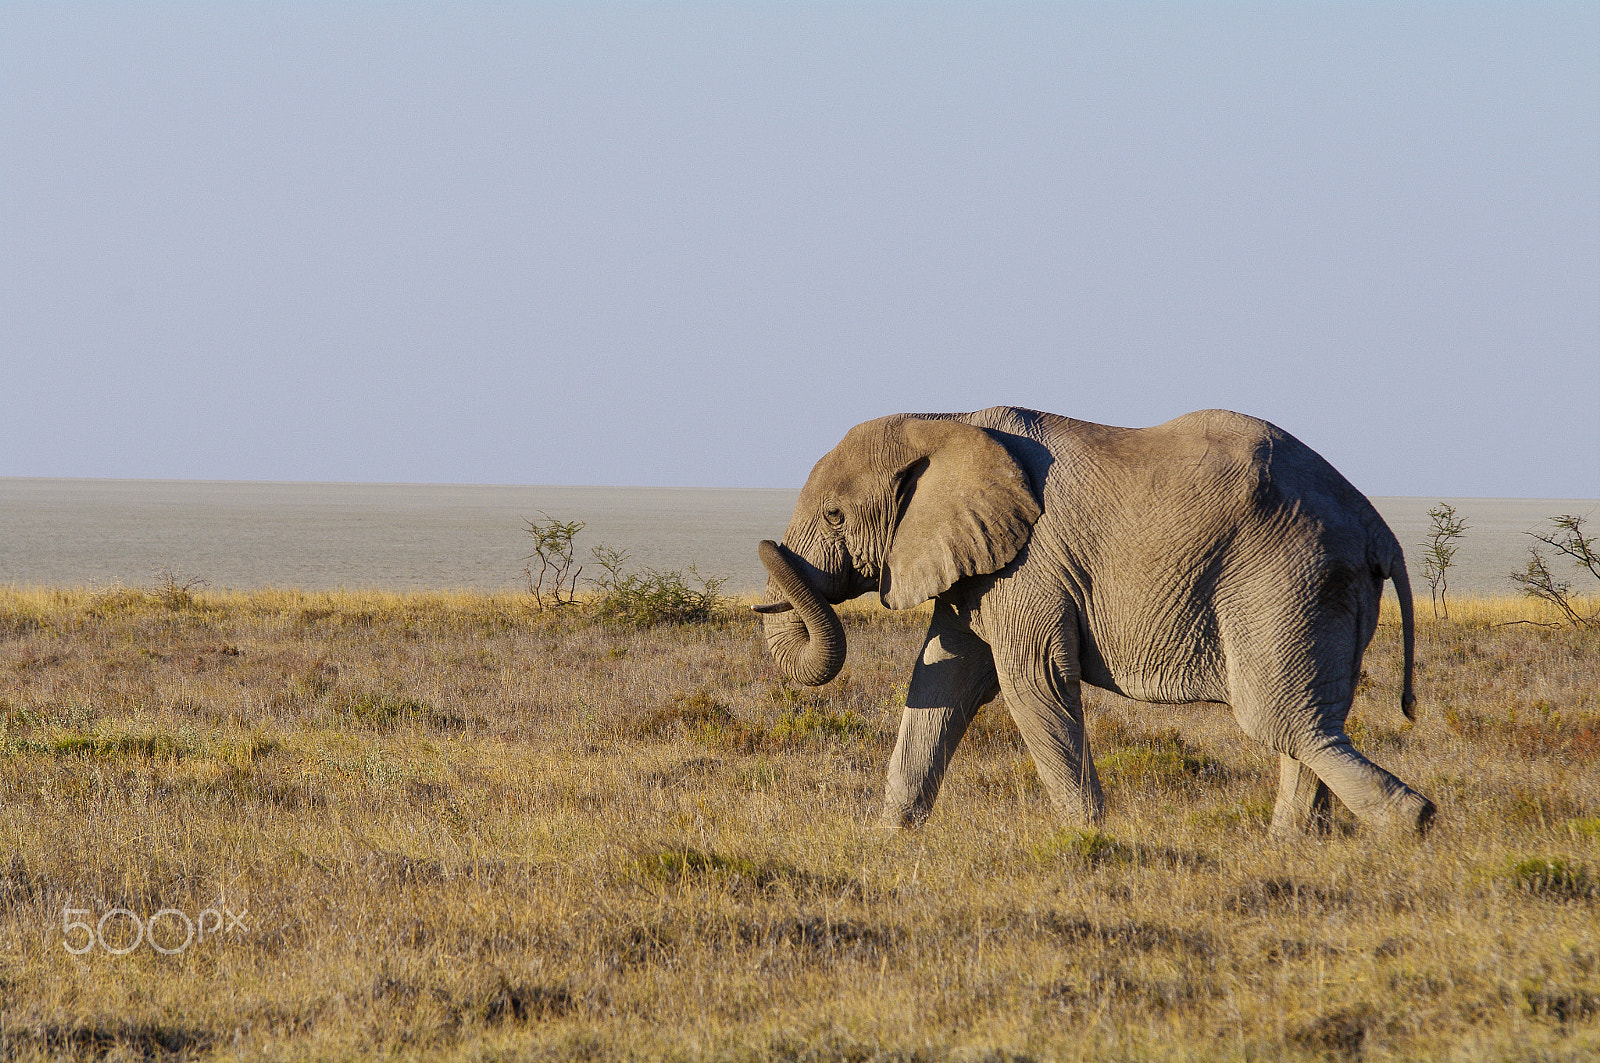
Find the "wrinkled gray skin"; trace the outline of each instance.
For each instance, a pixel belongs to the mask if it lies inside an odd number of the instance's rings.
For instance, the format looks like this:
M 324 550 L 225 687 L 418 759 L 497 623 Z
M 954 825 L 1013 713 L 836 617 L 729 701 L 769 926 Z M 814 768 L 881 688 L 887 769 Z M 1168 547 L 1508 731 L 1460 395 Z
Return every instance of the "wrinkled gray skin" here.
M 1411 716 L 1413 620 L 1402 549 L 1372 505 L 1318 454 L 1267 422 L 1223 410 L 1199 411 L 1144 430 L 1110 427 L 1022 409 L 998 407 L 969 414 L 888 416 L 855 427 L 812 471 L 781 544 L 764 542 L 760 552 L 771 577 L 764 633 L 779 670 L 801 684 L 820 685 L 834 678 L 845 661 L 845 635 L 830 605 L 874 591 L 889 608 L 906 609 L 934 598 L 934 614 L 911 680 L 886 787 L 885 825 L 913 826 L 928 816 L 951 756 L 978 708 L 1002 692 L 1056 809 L 1070 819 L 1093 824 L 1103 816 L 1103 797 L 1084 729 L 1080 682 L 1153 703 L 1219 702 L 1228 705 L 1245 733 L 1280 753 L 1280 785 L 1272 828 L 1277 833 L 1327 829 L 1332 791 L 1366 824 L 1426 832 L 1434 804 L 1355 751 L 1344 729 L 1365 648 L 1374 633 L 1384 579 L 1393 579 L 1401 606 L 1406 663 L 1402 708 Z

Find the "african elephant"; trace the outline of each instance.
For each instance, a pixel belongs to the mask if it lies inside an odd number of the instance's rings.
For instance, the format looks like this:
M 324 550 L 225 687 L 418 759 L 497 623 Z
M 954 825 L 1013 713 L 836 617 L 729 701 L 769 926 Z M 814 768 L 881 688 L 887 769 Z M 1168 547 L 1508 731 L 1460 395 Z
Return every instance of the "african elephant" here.
M 885 826 L 915 826 L 928 815 L 950 758 L 977 709 L 1001 692 L 1058 812 L 1090 824 L 1102 817 L 1103 799 L 1083 723 L 1080 681 L 1148 703 L 1226 703 L 1245 733 L 1280 753 L 1280 785 L 1272 825 L 1275 833 L 1326 825 L 1330 789 L 1365 823 L 1426 832 L 1435 814 L 1434 804 L 1355 750 L 1344 729 L 1365 648 L 1375 631 L 1383 581 L 1393 580 L 1401 607 L 1404 655 L 1403 712 L 1413 715 L 1413 609 L 1403 554 L 1394 535 L 1366 498 L 1318 454 L 1273 424 L 1237 413 L 1206 409 L 1143 430 L 1111 427 L 1024 409 L 997 407 L 967 414 L 893 415 L 858 425 L 813 468 L 780 545 L 764 540 L 759 552 L 770 576 L 763 634 L 780 671 L 798 683 L 821 686 L 840 672 L 847 645 L 832 605 L 875 590 L 886 607 L 904 610 L 934 598 L 933 617 L 911 679 L 886 786 Z

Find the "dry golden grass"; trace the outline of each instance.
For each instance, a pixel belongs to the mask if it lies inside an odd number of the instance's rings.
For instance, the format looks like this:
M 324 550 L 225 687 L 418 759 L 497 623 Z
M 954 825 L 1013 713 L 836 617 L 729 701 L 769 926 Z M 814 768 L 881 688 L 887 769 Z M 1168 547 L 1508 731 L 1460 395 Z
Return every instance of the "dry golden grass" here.
M 955 761 L 933 820 L 904 835 L 873 830 L 887 756 L 923 620 L 872 609 L 850 609 L 846 674 L 820 691 L 797 689 L 775 678 L 752 620 L 642 631 L 587 622 L 579 610 L 539 614 L 519 595 L 0 591 L 0 1054 L 23 1058 L 340 1058 L 359 1054 L 440 1059 L 1592 1059 L 1600 1051 L 1600 633 L 1498 623 L 1543 618 L 1531 602 L 1452 602 L 1450 622 L 1420 620 L 1420 719 L 1408 727 L 1398 703 L 1398 627 L 1379 629 L 1351 731 L 1373 755 L 1441 805 L 1434 835 L 1423 841 L 1372 837 L 1342 813 L 1333 837 L 1294 843 L 1267 838 L 1276 766 L 1220 710 L 1141 705 L 1098 693 L 1089 698 L 1093 738 L 1111 807 L 1103 832 L 1065 831 L 1052 815 L 998 704 L 985 710 Z M 119 956 L 64 930 L 64 909 L 93 924 L 117 907 L 147 918 L 162 909 L 244 914 L 245 929 L 216 932 L 169 955 L 143 944 Z M 133 925 L 121 914 L 104 924 L 106 946 L 128 945 Z M 179 916 L 157 923 L 156 943 L 176 949 L 184 937 Z

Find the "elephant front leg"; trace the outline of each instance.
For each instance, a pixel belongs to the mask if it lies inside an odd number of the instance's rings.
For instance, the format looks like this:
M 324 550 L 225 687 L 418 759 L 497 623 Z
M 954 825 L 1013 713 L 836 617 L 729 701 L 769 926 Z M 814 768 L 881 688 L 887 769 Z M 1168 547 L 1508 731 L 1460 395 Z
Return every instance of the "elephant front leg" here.
M 935 614 L 911 680 L 896 746 L 888 769 L 882 826 L 896 828 L 916 826 L 928 817 L 951 757 L 978 709 L 998 692 L 995 666 L 989 645 L 960 624 L 953 609 L 936 602 Z
M 1280 783 L 1270 829 L 1275 835 L 1289 835 L 1309 833 L 1327 834 L 1332 828 L 1331 794 L 1325 783 L 1311 770 L 1288 754 L 1280 754 Z

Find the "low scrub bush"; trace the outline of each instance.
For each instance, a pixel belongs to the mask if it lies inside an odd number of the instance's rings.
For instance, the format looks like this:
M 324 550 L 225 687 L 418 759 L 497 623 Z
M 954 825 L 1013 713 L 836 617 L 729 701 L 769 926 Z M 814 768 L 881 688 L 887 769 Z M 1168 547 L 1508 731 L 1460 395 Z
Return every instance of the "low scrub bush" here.
M 726 581 L 724 577 L 701 577 L 692 565 L 688 570 L 623 572 L 628 554 L 601 546 L 594 549 L 594 557 L 606 574 L 593 581 L 595 592 L 591 605 L 592 614 L 600 621 L 646 627 L 667 624 L 703 623 L 721 617 L 726 601 L 719 592 Z M 690 586 L 691 579 L 698 587 Z
M 1336 1010 L 1290 1032 L 1288 1040 L 1298 1047 L 1344 1059 L 1359 1058 L 1370 1033 L 1380 1022 L 1376 1009 L 1363 1002 L 1353 1006 Z
M 540 610 L 586 603 L 591 617 L 602 622 L 644 627 L 671 624 L 701 623 L 722 618 L 728 601 L 720 593 L 726 577 L 702 577 L 692 564 L 687 570 L 627 569 L 630 554 L 602 543 L 591 547 L 590 555 L 603 574 L 584 581 L 592 588 L 587 596 L 579 595 L 579 582 L 584 566 L 576 564 L 577 537 L 587 525 L 582 521 L 562 521 L 541 512 L 542 520 L 525 520 L 525 530 L 534 544 L 534 553 L 526 556 L 523 574 L 527 590 Z
M 1087 866 L 1131 863 L 1137 854 L 1135 849 L 1098 830 L 1069 830 L 1055 834 L 1033 847 L 1035 857 L 1046 862 L 1065 857 Z
M 1600 760 L 1600 716 L 1587 713 L 1564 713 L 1552 710 L 1548 702 L 1540 701 L 1522 712 L 1514 705 L 1504 710 L 1503 715 L 1489 716 L 1462 711 L 1446 705 L 1444 716 L 1446 725 L 1452 732 L 1469 739 L 1493 741 L 1503 748 L 1531 757 L 1558 755 L 1564 759 L 1579 763 Z
M 759 886 L 774 876 L 770 869 L 763 869 L 747 858 L 730 856 L 689 847 L 672 847 L 646 853 L 637 858 L 636 865 L 645 876 L 665 883 L 675 883 L 688 879 L 740 879 Z
M 194 753 L 194 747 L 173 735 L 155 733 L 133 734 L 125 733 L 69 733 L 46 739 L 10 739 L 7 751 L 16 754 L 45 754 L 55 756 L 72 756 L 102 760 L 120 760 L 133 758 L 156 759 L 178 759 Z
M 780 747 L 834 740 L 848 740 L 866 736 L 872 731 L 866 721 L 850 710 L 835 711 L 826 706 L 808 705 L 799 710 L 787 712 L 769 730 L 770 742 Z
M 1543 977 L 1527 980 L 1522 990 L 1525 1013 L 1532 1018 L 1544 1018 L 1563 1025 L 1588 1020 L 1600 1015 L 1600 993 L 1550 984 Z
M 1234 829 L 1256 830 L 1269 823 L 1272 817 L 1273 806 L 1271 801 L 1261 801 L 1227 806 L 1223 808 L 1190 814 L 1195 825 Z
M 782 751 L 862 738 L 872 733 L 872 727 L 856 713 L 809 701 L 799 705 L 789 704 L 776 721 L 769 725 L 758 721 L 739 718 L 728 705 L 704 690 L 689 694 L 679 693 L 643 720 L 637 729 L 640 735 L 654 737 L 679 736 L 688 738 L 714 749 L 739 752 Z
M 1200 779 L 1223 780 L 1227 773 L 1220 763 L 1190 747 L 1176 729 L 1170 728 L 1157 732 L 1131 733 L 1124 731 L 1128 745 L 1095 758 L 1100 773 L 1109 781 L 1132 787 L 1171 786 L 1188 784 Z
M 730 706 L 716 698 L 708 691 L 702 689 L 692 693 L 680 692 L 672 696 L 667 703 L 649 714 L 639 724 L 637 730 L 641 736 L 660 737 L 679 735 L 705 739 L 710 731 L 727 728 L 735 722 Z
M 173 611 L 180 611 L 197 607 L 199 603 L 195 593 L 198 589 L 208 585 L 209 581 L 201 577 L 181 575 L 171 569 L 163 569 L 157 575 L 155 588 L 151 596 L 160 606 Z
M 343 710 L 356 722 L 379 731 L 389 731 L 401 726 L 418 725 L 440 730 L 459 730 L 468 728 L 470 721 L 458 714 L 440 711 L 428 703 L 414 698 L 370 691 L 364 691 L 347 697 L 343 703 Z
M 1514 861 L 1507 870 L 1507 876 L 1517 887 L 1535 895 L 1558 900 L 1587 899 L 1600 895 L 1600 884 L 1590 874 L 1586 865 L 1576 864 L 1561 856 L 1536 856 Z

